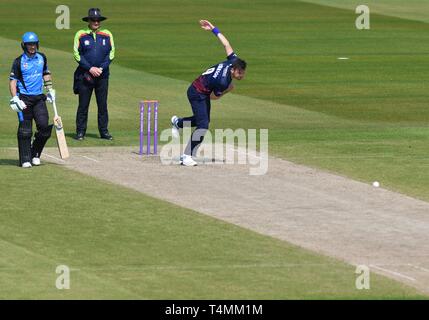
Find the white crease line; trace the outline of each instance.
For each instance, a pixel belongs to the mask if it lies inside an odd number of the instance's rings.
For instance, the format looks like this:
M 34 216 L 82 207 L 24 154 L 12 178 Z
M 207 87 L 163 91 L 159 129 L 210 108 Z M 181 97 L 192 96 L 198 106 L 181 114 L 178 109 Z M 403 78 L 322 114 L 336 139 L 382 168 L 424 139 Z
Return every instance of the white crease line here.
M 421 271 L 428 272 L 429 274 L 429 269 L 427 269 L 423 267 L 418 266 L 411 264 L 409 264 L 409 266 L 413 266 L 412 267 Z
M 413 278 L 402 274 L 401 273 L 386 269 L 379 267 L 375 265 L 370 265 L 370 268 L 373 268 L 378 269 L 387 273 L 389 273 L 398 277 L 404 278 L 411 281 L 415 282 L 417 280 Z
M 88 160 L 95 162 L 100 162 L 97 160 L 83 155 L 80 157 L 82 157 Z
M 65 161 L 61 159 L 54 156 L 52 156 L 48 154 L 46 152 L 42 154 L 44 155 L 44 156 L 55 159 L 56 160 L 61 162 L 65 162 Z

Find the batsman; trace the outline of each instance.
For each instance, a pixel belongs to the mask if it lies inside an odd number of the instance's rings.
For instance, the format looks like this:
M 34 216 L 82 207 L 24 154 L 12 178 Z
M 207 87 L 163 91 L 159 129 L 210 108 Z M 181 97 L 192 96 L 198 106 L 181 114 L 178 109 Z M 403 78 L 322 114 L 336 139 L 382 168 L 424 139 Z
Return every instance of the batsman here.
M 235 54 L 229 42 L 219 29 L 206 20 L 200 20 L 201 28 L 207 31 L 211 31 L 224 47 L 227 56 L 226 60 L 210 67 L 196 79 L 188 88 L 187 95 L 192 108 L 193 115 L 188 117 L 180 118 L 174 115 L 171 120 L 173 134 L 174 138 L 179 136 L 179 130 L 188 123 L 193 127 L 196 127 L 192 134 L 191 138 L 181 158 L 181 164 L 185 166 L 193 166 L 197 165 L 196 161 L 193 159 L 199 146 L 202 142 L 209 127 L 211 106 L 211 100 L 219 99 L 230 91 L 234 89 L 233 80 L 241 80 L 244 78 L 247 64 Z
M 55 98 L 55 91 L 52 87 L 52 81 L 51 74 L 48 68 L 47 59 L 45 55 L 38 51 L 39 47 L 39 40 L 37 35 L 33 32 L 27 32 L 22 37 L 21 46 L 23 50 L 23 54 L 16 58 L 13 63 L 9 79 L 9 87 L 12 98 L 10 101 L 10 108 L 18 113 L 19 124 L 17 133 L 19 154 L 19 165 L 24 168 L 28 168 L 40 165 L 40 157 L 44 147 L 51 135 L 53 125 L 49 125 L 49 116 L 46 104 L 46 100 L 52 103 Z M 32 142 L 32 129 L 33 119 L 35 122 L 37 129 Z M 47 96 L 43 92 L 43 86 L 47 90 Z

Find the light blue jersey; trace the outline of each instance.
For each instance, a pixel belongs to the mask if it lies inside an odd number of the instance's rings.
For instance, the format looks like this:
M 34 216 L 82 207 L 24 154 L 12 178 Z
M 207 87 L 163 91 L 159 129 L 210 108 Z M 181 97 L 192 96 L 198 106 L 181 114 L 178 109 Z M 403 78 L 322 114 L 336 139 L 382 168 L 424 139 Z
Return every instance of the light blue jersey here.
M 20 57 L 16 58 L 13 64 L 9 79 L 12 80 L 17 80 L 17 89 L 18 93 L 31 96 L 43 94 L 43 76 L 49 74 L 50 74 L 47 64 L 47 60 L 45 54 L 38 52 L 32 57 L 30 57 L 23 53 Z

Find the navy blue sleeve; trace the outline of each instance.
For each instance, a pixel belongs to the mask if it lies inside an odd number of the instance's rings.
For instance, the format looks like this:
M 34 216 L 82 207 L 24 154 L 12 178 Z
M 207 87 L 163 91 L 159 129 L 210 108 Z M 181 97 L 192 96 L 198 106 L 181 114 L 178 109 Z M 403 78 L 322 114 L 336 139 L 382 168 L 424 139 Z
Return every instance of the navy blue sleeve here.
M 20 69 L 19 71 L 19 60 L 17 59 L 15 59 L 12 66 L 9 78 L 9 80 L 19 80 Z
M 214 92 L 213 90 L 214 95 L 218 97 L 222 95 L 223 91 L 220 91 L 215 89 Z
M 238 58 L 238 57 L 234 52 L 232 53 L 228 56 L 227 55 L 227 60 L 230 61 L 232 61 Z
M 86 70 L 90 70 L 92 66 L 89 63 L 81 52 L 81 49 L 79 49 L 80 55 L 80 59 L 79 63 L 80 67 L 81 67 Z
M 39 52 L 39 54 L 43 57 L 44 63 L 43 71 L 43 75 L 48 75 L 52 73 L 49 70 L 47 62 L 47 58 L 45 54 Z

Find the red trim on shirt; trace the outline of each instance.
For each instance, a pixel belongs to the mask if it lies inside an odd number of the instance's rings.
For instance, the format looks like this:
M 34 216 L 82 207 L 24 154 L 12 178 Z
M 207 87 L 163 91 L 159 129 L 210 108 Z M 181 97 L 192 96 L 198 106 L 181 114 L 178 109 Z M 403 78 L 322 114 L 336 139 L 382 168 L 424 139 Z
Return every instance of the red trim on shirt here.
M 206 94 L 210 94 L 211 92 L 210 90 L 206 88 L 203 82 L 203 76 L 201 76 L 196 79 L 195 79 L 193 83 L 192 83 L 195 88 L 199 93 Z
M 99 31 L 96 33 L 102 35 L 109 37 L 110 37 L 110 35 L 106 33 Z

